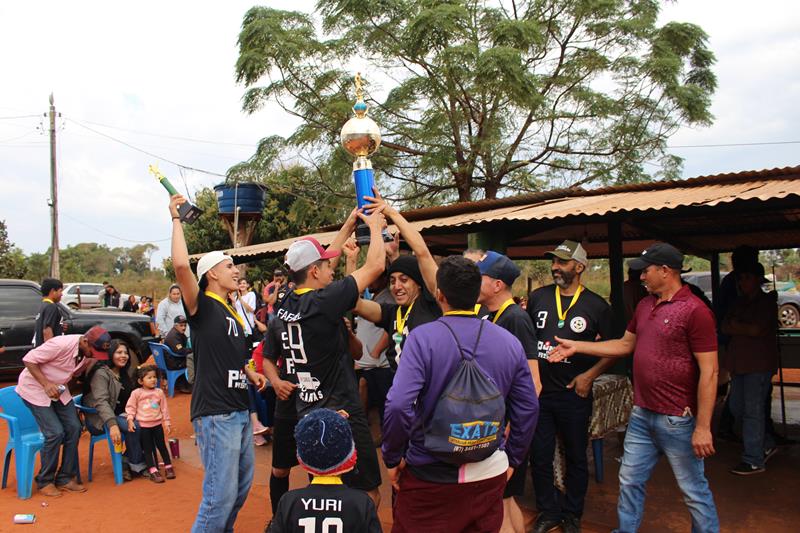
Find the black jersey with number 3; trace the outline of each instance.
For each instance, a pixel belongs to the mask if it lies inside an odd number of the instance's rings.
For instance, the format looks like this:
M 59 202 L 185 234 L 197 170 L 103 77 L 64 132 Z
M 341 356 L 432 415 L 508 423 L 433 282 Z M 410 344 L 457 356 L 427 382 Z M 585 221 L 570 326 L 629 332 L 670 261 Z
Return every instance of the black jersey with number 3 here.
M 287 492 L 280 500 L 275 516 L 270 524 L 269 533 L 286 533 L 290 532 L 309 533 L 378 533 L 382 531 L 372 499 L 363 491 L 346 487 L 342 484 L 326 485 L 312 483 L 308 487 Z
M 357 409 L 360 405 L 352 368 L 344 368 L 343 361 L 349 358 L 349 351 L 345 338 L 341 333 L 344 313 L 354 308 L 359 296 L 357 284 L 351 275 L 333 282 L 323 289 L 308 291 L 292 291 L 287 294 L 282 306 L 276 313 L 276 319 L 282 321 L 286 334 L 286 342 L 282 347 L 282 358 L 293 361 L 298 385 L 296 402 L 298 416 L 302 416 L 313 408 L 326 407 L 334 410 L 343 409 L 348 410 Z
M 561 296 L 561 309 L 567 313 L 563 323 L 560 327 L 556 301 L 555 284 L 536 289 L 530 295 L 527 310 L 533 322 L 536 333 L 540 374 L 543 387 L 542 393 L 563 390 L 578 375 L 591 368 L 599 359 L 595 357 L 577 354 L 560 363 L 549 363 L 547 359 L 551 350 L 556 346 L 555 336 L 572 340 L 591 341 L 613 338 L 613 316 L 609 305 L 602 297 L 584 287 L 575 305 L 567 311 L 574 296 Z
M 249 354 L 243 327 L 222 303 L 200 291 L 197 298 L 197 310 L 188 316 L 194 353 L 195 377 L 191 402 L 191 420 L 203 416 L 226 414 L 236 411 L 248 409 L 249 403 L 247 387 L 247 380 L 244 370 Z

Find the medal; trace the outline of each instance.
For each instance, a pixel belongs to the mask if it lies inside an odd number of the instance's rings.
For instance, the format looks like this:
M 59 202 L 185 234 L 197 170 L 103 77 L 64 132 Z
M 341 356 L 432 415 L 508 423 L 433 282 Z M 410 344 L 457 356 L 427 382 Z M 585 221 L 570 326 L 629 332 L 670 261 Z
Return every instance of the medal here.
M 563 328 L 565 324 L 565 320 L 559 320 L 557 323 L 557 327 L 559 328 Z
M 565 311 L 562 311 L 560 289 L 557 285 L 555 288 L 555 295 L 557 312 L 559 321 L 558 319 L 557 325 L 559 329 L 564 327 L 566 319 L 567 314 L 569 311 L 577 302 L 583 289 L 583 285 L 579 285 L 568 307 Z
M 402 342 L 403 338 L 403 334 L 397 332 L 392 335 L 392 337 L 396 345 L 399 347 Z

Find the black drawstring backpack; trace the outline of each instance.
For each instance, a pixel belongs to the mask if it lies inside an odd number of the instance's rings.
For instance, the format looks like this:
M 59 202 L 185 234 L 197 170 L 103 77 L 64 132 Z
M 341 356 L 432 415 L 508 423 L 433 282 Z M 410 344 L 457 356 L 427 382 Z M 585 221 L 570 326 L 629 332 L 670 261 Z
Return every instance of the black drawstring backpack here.
M 442 393 L 431 417 L 424 426 L 424 444 L 426 449 L 440 461 L 457 465 L 482 461 L 494 453 L 499 447 L 505 419 L 505 399 L 498 388 L 477 364 L 474 359 L 485 321 L 476 319 L 480 324 L 474 348 L 469 356 L 463 350 L 452 328 L 443 320 L 438 321 L 450 331 L 458 347 L 462 361 Z

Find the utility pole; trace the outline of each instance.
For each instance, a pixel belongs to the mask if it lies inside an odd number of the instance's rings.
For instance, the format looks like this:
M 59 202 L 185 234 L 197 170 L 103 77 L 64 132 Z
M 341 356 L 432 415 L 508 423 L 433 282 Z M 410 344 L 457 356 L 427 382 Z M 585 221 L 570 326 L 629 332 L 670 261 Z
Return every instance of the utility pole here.
M 51 195 L 49 203 L 51 210 L 51 254 L 50 277 L 60 279 L 59 249 L 58 226 L 58 205 L 57 182 L 56 147 L 56 111 L 52 92 L 49 97 L 50 109 L 49 108 L 50 141 L 50 163 L 51 185 Z

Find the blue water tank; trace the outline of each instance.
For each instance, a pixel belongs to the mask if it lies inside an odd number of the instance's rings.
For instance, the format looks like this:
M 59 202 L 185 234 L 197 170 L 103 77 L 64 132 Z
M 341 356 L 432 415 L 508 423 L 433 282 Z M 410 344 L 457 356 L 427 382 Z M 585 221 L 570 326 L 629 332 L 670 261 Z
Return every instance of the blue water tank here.
M 262 213 L 264 208 L 266 192 L 262 185 L 253 183 L 241 183 L 237 185 L 218 184 L 214 188 L 217 198 L 219 213 L 233 215 L 237 206 L 240 208 L 240 213 Z

